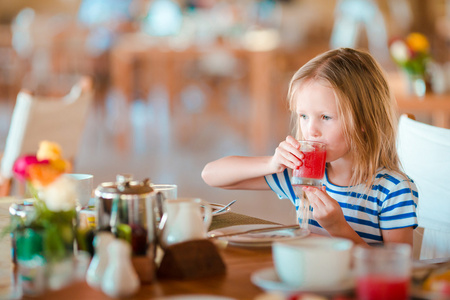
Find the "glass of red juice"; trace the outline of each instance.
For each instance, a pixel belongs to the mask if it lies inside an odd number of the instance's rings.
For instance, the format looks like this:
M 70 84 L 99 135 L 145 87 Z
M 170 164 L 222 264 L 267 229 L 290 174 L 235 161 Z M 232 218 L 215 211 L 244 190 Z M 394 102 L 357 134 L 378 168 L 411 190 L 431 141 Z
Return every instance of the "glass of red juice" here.
M 304 154 L 303 163 L 302 165 L 293 171 L 291 182 L 294 185 L 304 185 L 320 187 L 322 186 L 322 180 L 324 176 L 326 157 L 326 147 L 324 143 L 309 141 L 300 141 L 300 151 Z
M 356 246 L 354 252 L 354 261 L 356 281 L 357 287 L 356 286 L 357 299 L 362 300 L 373 300 L 377 299 L 392 300 L 405 300 L 410 299 L 411 252 L 411 247 L 407 244 L 398 244 L 392 243 L 368 248 L 360 246 Z
M 303 164 L 292 172 L 291 183 L 294 189 L 294 191 L 297 197 L 295 205 L 297 213 L 297 217 L 300 227 L 307 229 L 311 212 L 310 203 L 302 189 L 303 186 L 314 186 L 320 188 L 322 185 L 322 180 L 324 176 L 326 160 L 326 147 L 324 143 L 309 141 L 299 141 L 300 145 L 300 150 L 304 155 Z

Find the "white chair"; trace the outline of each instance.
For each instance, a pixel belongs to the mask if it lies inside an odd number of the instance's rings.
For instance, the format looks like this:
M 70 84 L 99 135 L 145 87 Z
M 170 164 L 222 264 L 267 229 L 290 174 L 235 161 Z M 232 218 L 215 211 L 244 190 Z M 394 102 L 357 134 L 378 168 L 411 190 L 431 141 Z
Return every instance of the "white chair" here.
M 401 163 L 405 172 L 413 179 L 417 186 L 419 194 L 418 215 L 419 228 L 423 228 L 422 244 L 420 248 L 420 259 L 450 257 L 450 129 L 446 129 L 425 124 L 412 119 L 406 115 L 402 115 L 399 122 L 398 139 L 398 151 Z M 420 233 L 420 229 L 415 231 Z
M 41 140 L 48 140 L 58 143 L 61 147 L 64 157 L 69 160 L 74 161 L 76 156 L 86 120 L 93 97 L 93 88 L 92 79 L 88 77 L 82 77 L 77 84 L 75 84 L 67 95 L 61 98 L 38 97 L 25 90 L 21 90 L 18 94 L 12 116 L 10 126 L 0 167 L 0 196 L 4 196 L 11 193 L 11 185 L 13 177 L 13 173 L 12 168 L 17 158 L 23 155 L 36 153 Z

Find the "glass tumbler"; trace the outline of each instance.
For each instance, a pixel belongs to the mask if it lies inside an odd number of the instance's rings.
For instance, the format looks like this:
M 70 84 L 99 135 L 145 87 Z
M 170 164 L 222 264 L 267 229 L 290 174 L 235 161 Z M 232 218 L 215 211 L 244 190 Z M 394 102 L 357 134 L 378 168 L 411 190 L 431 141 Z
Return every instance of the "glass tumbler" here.
M 300 150 L 304 155 L 303 164 L 292 172 L 291 183 L 297 197 L 295 205 L 297 212 L 297 219 L 301 228 L 307 229 L 311 213 L 311 209 L 309 201 L 302 189 L 305 186 L 313 186 L 319 188 L 322 186 L 322 180 L 324 176 L 326 161 L 326 145 L 320 142 L 308 141 L 299 141 L 300 145 Z
M 410 290 L 411 260 L 411 247 L 407 244 L 396 244 L 392 243 L 368 248 L 360 246 L 355 247 L 354 254 L 354 262 L 357 287 L 357 299 L 362 300 L 377 300 L 381 299 L 388 300 L 409 300 Z

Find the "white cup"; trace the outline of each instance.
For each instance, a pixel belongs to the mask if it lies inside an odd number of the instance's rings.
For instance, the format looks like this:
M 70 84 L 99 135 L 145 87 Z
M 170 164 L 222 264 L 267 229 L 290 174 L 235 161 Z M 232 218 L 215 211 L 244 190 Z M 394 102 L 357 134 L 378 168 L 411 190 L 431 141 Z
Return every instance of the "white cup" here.
M 351 250 L 354 243 L 350 240 L 339 238 L 312 237 L 290 241 L 274 242 L 272 246 L 272 254 L 276 272 L 281 281 L 291 286 L 324 287 L 338 284 L 344 280 L 349 278 L 351 263 Z
M 69 173 L 65 175 L 72 179 L 75 183 L 75 188 L 77 196 L 77 203 L 82 207 L 83 207 L 87 206 L 92 195 L 93 187 L 93 175 L 89 174 L 79 174 Z

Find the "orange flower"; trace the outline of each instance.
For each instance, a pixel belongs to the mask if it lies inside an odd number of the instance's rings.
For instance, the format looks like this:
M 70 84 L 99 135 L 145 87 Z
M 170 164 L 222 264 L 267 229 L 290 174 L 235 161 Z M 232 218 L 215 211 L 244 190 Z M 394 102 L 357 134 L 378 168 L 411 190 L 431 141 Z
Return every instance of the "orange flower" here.
M 428 53 L 430 46 L 428 40 L 423 34 L 415 32 L 413 32 L 408 35 L 406 39 L 406 42 L 408 46 L 413 52 L 417 52 Z
M 34 186 L 46 186 L 50 184 L 64 172 L 63 170 L 57 170 L 59 169 L 53 167 L 52 164 L 36 164 L 29 166 L 28 171 L 30 180 Z

